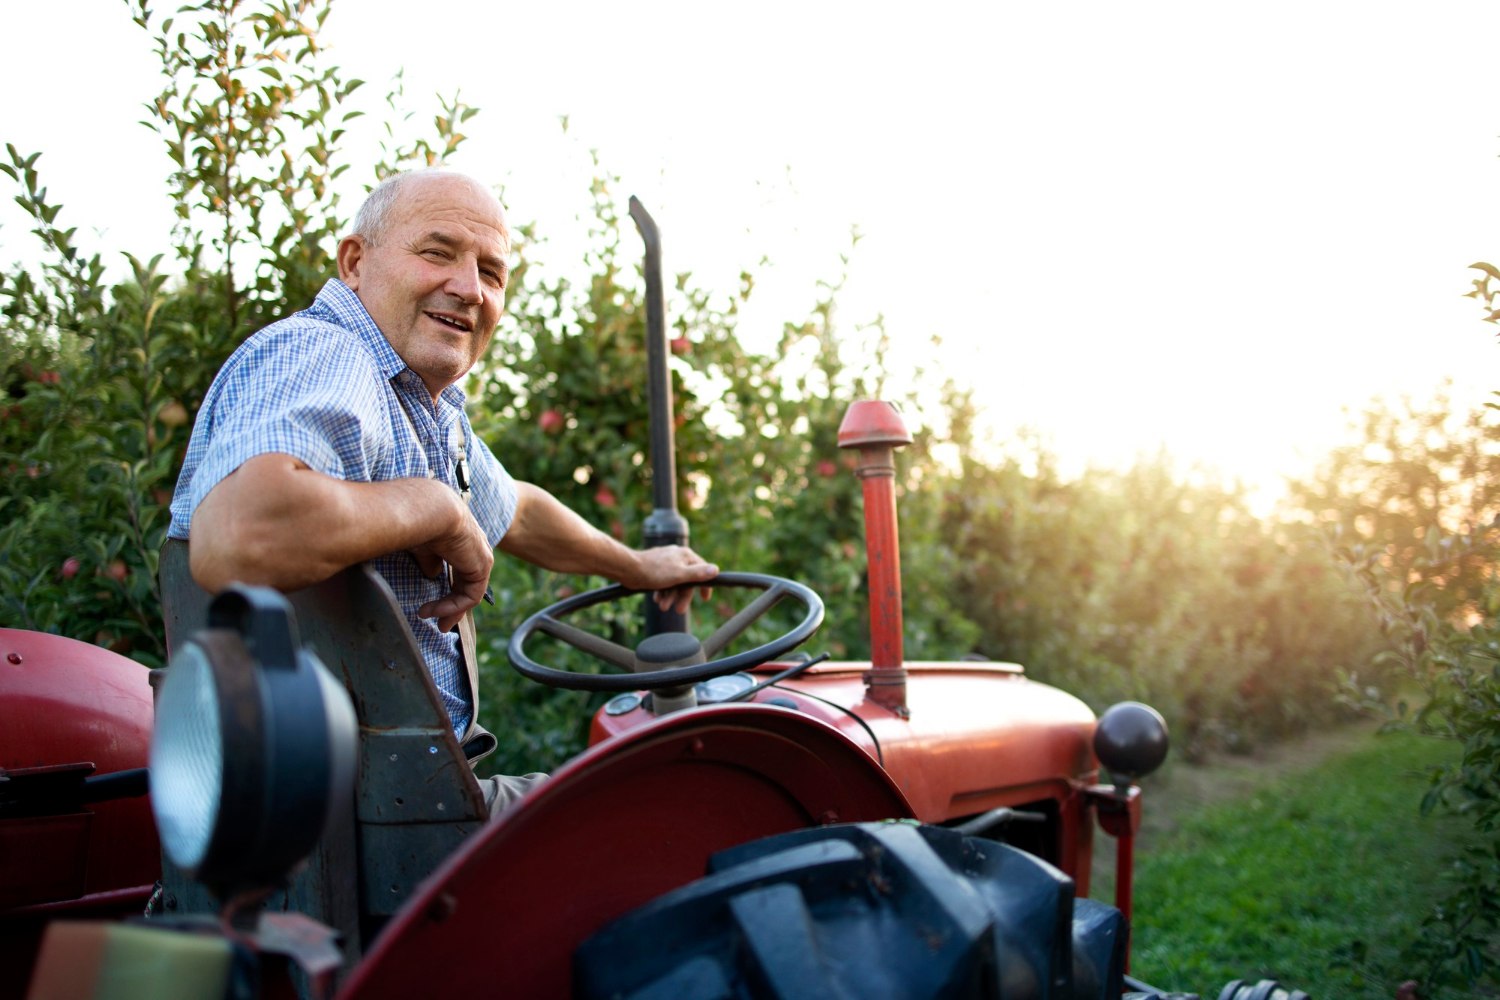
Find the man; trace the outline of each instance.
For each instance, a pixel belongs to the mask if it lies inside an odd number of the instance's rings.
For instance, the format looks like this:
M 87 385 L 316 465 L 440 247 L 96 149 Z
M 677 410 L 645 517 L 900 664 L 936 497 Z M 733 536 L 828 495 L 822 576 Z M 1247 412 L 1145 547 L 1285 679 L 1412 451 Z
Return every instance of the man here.
M 193 579 L 212 592 L 235 580 L 293 591 L 367 560 L 389 581 L 407 616 L 465 752 L 492 738 L 478 727 L 458 626 L 486 592 L 495 548 L 551 570 L 602 575 L 634 589 L 656 591 L 660 606 L 686 609 L 694 585 L 710 580 L 718 569 L 684 546 L 634 551 L 592 527 L 542 489 L 513 479 L 471 429 L 457 384 L 487 348 L 502 310 L 511 241 L 497 198 L 472 178 L 444 171 L 419 171 L 391 177 L 372 192 L 337 250 L 338 280 L 329 280 L 310 309 L 271 325 L 245 341 L 220 371 L 201 407 L 172 504 L 171 537 L 191 538 L 190 563 Z M 532 777 L 491 782 L 485 795 L 496 812 L 527 787 Z

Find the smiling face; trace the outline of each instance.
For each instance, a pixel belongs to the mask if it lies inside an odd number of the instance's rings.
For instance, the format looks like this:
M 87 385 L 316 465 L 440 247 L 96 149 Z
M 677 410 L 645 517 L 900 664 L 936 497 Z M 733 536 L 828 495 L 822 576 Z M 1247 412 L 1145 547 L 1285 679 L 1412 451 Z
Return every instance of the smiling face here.
M 354 291 L 397 354 L 420 376 L 434 399 L 468 372 L 487 347 L 503 307 L 509 240 L 501 208 L 495 197 L 475 181 L 460 174 L 412 174 L 402 181 L 382 227 L 372 237 L 358 234 L 343 238 L 338 249 L 339 278 Z

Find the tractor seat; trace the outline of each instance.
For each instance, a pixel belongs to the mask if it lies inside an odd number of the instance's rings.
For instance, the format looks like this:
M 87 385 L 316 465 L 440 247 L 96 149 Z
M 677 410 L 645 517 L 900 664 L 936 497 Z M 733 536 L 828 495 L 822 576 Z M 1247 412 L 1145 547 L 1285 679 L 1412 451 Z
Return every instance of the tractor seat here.
M 412 633 L 388 584 L 370 566 L 356 565 L 319 584 L 288 594 L 302 639 L 349 691 L 359 722 L 359 770 L 354 801 L 334 820 L 313 855 L 270 909 L 297 910 L 340 931 L 347 968 L 359 959 L 380 929 L 430 873 L 489 818 L 480 786 L 458 743 Z M 159 571 L 169 661 L 186 638 L 206 625 L 210 594 L 194 582 L 189 571 L 189 542 L 168 538 L 161 552 Z M 209 894 L 164 860 L 164 887 L 180 913 L 217 911 Z

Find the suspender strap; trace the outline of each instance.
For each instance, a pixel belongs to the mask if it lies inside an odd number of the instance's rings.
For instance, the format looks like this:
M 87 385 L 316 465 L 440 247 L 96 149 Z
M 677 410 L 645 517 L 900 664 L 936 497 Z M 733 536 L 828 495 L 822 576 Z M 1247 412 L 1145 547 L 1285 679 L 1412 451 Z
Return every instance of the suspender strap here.
M 460 741 L 466 757 L 471 765 L 494 751 L 498 742 L 494 736 L 478 725 L 479 687 L 476 632 L 472 610 L 464 614 L 457 627 L 468 680 L 471 710 L 470 725 Z M 457 450 L 458 455 L 455 467 L 455 481 L 466 506 L 472 506 L 469 471 L 466 455 L 466 443 L 460 438 Z
M 494 736 L 477 724 L 479 699 L 476 632 L 471 612 L 466 612 L 458 626 L 461 651 L 466 670 L 471 716 L 469 725 L 459 741 L 467 759 L 471 765 L 494 751 L 498 742 Z M 460 432 L 457 444 L 457 458 L 454 471 L 456 484 L 466 505 L 472 507 L 471 484 L 466 454 L 466 442 Z M 403 413 L 420 441 L 420 434 L 404 399 L 398 394 Z

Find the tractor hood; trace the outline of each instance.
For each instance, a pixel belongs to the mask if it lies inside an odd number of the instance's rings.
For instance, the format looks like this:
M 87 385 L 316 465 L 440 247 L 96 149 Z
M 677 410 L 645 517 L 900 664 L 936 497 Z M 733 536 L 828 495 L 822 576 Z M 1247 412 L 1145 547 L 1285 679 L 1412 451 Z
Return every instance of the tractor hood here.
M 1008 663 L 907 661 L 907 710 L 905 717 L 870 701 L 865 681 L 871 666 L 865 662 L 822 663 L 756 694 L 755 701 L 793 709 L 833 726 L 882 765 L 924 822 L 938 822 L 1047 798 L 1065 797 L 1076 786 L 1094 781 L 1097 767 L 1091 747 L 1095 716 L 1086 704 L 1068 693 L 1026 678 L 1020 666 Z M 599 713 L 594 724 L 594 742 L 652 721 L 644 704 L 622 714 Z M 787 664 L 766 664 L 755 675 L 775 673 Z

